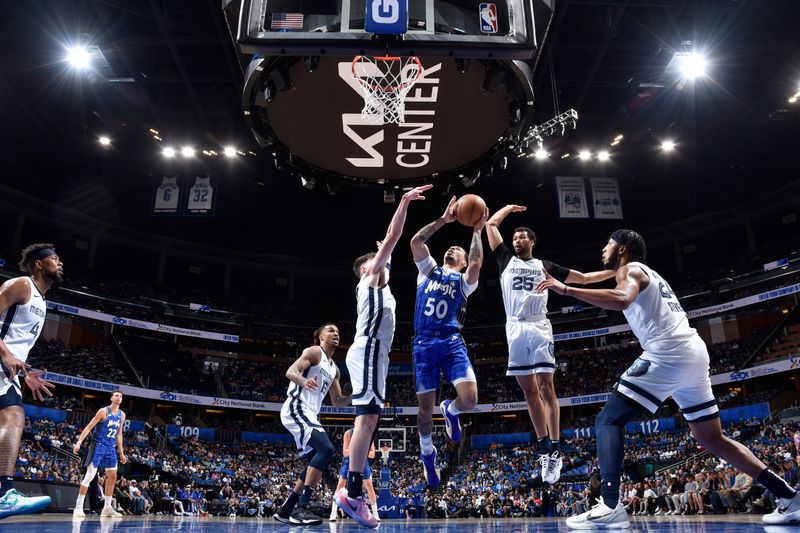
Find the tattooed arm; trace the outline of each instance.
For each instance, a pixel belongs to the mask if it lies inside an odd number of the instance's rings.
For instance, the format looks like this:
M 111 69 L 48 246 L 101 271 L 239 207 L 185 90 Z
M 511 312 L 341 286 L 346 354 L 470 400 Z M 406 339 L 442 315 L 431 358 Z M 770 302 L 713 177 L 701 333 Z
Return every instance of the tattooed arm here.
M 473 228 L 473 234 L 468 257 L 468 266 L 464 278 L 465 283 L 472 286 L 478 282 L 480 270 L 482 265 L 483 259 L 482 232 L 486 224 L 488 217 L 489 210 L 487 207 L 483 215 Z
M 453 222 L 456 218 L 453 212 L 457 197 L 453 196 L 450 201 L 443 215 L 418 231 L 412 238 L 410 243 L 415 263 L 421 261 L 430 255 L 429 249 L 425 243 L 434 233 L 444 225 L 448 223 Z

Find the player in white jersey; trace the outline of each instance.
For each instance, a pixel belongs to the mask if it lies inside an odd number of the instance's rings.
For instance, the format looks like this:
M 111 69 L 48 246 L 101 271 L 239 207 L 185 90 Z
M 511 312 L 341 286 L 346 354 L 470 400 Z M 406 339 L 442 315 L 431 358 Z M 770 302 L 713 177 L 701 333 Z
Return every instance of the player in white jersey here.
M 487 223 L 487 233 L 490 246 L 498 262 L 501 288 L 506 315 L 506 331 L 509 356 L 506 375 L 515 377 L 524 394 L 530 418 L 536 434 L 543 481 L 553 484 L 559 480 L 562 461 L 560 454 L 560 410 L 554 386 L 555 359 L 552 327 L 547 317 L 547 293 L 536 293 L 535 287 L 544 279 L 545 270 L 560 281 L 583 284 L 594 283 L 609 279 L 613 274 L 604 271 L 585 273 L 565 268 L 549 261 L 534 258 L 532 254 L 536 241 L 535 233 L 528 227 L 517 227 L 513 234 L 513 253 L 504 243 L 498 227 L 509 214 L 526 211 L 526 206 L 507 205 L 495 213 Z
M 334 324 L 326 323 L 314 332 L 314 345 L 305 349 L 301 355 L 286 372 L 286 376 L 291 382 L 288 388 L 287 397 L 281 409 L 281 422 L 293 436 L 301 458 L 309 460 L 309 466 L 300 474 L 292 492 L 273 518 L 281 522 L 302 525 L 317 525 L 322 523 L 322 519 L 310 510 L 309 505 L 314 491 L 331 460 L 334 448 L 318 419 L 324 397 L 329 393 L 332 405 L 339 406 L 350 405 L 352 397 L 342 395 L 339 370 L 333 359 L 333 354 L 339 344 L 339 330 Z
M 376 527 L 379 523 L 370 510 L 362 488 L 363 473 L 380 412 L 385 400 L 386 377 L 388 372 L 389 352 L 393 338 L 395 322 L 395 301 L 388 284 L 390 276 L 389 269 L 391 255 L 402 233 L 409 204 L 416 200 L 424 200 L 423 193 L 433 186 L 425 185 L 406 192 L 401 199 L 383 240 L 379 245 L 378 252 L 362 255 L 354 262 L 354 273 L 360 279 L 356 289 L 357 303 L 357 317 L 355 338 L 348 352 L 346 360 L 353 389 L 353 403 L 356 407 L 356 417 L 350 445 L 350 460 L 347 486 L 335 492 L 335 500 L 341 509 L 364 527 Z
M 617 286 L 613 289 L 586 289 L 571 287 L 549 276 L 537 286 L 537 291 L 552 290 L 560 294 L 573 297 L 601 308 L 622 311 L 643 349 L 643 353 L 620 378 L 611 396 L 596 419 L 596 439 L 601 472 L 601 503 L 590 511 L 567 519 L 567 526 L 577 529 L 622 528 L 630 526 L 624 506 L 619 501 L 620 478 L 622 469 L 625 424 L 645 409 L 653 413 L 671 395 L 680 408 L 693 436 L 705 448 L 747 474 L 781 498 L 776 511 L 763 517 L 764 523 L 777 524 L 800 520 L 800 495 L 781 478 L 772 472 L 746 447 L 723 434 L 709 376 L 709 357 L 706 345 L 694 329 L 689 326 L 688 319 L 675 294 L 665 280 L 645 264 L 646 250 L 644 239 L 633 230 L 621 229 L 612 234 L 602 252 L 604 267 L 615 273 Z
M 11 279 L 0 285 L 0 361 L 3 373 L 0 377 L 0 518 L 39 511 L 50 505 L 50 496 L 26 497 L 13 489 L 12 478 L 18 455 L 25 419 L 22 403 L 22 391 L 19 376 L 23 378 L 35 398 L 41 401 L 44 393 L 50 396 L 53 385 L 42 378 L 44 371 L 27 371 L 31 367 L 26 362 L 30 350 L 40 335 L 44 325 L 46 310 L 45 294 L 53 284 L 63 279 L 63 265 L 51 243 L 38 243 L 26 247 L 22 252 L 19 268 L 30 275 Z

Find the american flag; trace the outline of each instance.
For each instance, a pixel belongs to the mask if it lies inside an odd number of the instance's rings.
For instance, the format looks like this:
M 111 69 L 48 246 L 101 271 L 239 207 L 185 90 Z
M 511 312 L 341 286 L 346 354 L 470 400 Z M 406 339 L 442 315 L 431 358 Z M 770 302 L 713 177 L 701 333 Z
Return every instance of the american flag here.
M 271 20 L 271 29 L 303 29 L 303 23 L 304 15 L 300 13 L 273 13 Z

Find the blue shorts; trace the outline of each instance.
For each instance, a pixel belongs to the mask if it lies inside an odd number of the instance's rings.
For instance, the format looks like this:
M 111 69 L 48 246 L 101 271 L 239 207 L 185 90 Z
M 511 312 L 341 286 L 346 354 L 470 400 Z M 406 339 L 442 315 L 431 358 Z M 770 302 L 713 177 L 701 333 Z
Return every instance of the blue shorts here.
M 475 374 L 467 354 L 465 343 L 459 334 L 455 334 L 442 339 L 433 337 L 415 336 L 413 343 L 413 354 L 416 382 L 416 394 L 440 390 L 441 375 L 454 386 L 463 381 L 476 382 Z
M 346 480 L 348 478 L 349 466 L 349 457 L 345 457 L 343 460 L 339 475 L 341 478 Z M 362 479 L 366 480 L 368 479 L 372 479 L 372 473 L 371 468 L 369 464 L 369 460 L 366 460 L 365 467 Z
M 91 465 L 97 468 L 116 469 L 117 467 L 117 455 L 116 448 L 105 445 L 96 446 L 91 459 Z

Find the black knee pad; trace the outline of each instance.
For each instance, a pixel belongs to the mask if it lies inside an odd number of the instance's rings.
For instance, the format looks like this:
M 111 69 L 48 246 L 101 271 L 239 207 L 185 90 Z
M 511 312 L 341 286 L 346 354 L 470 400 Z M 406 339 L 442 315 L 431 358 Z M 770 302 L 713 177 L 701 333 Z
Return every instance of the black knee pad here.
M 330 463 L 334 452 L 334 448 L 330 440 L 325 432 L 314 430 L 309 440 L 309 445 L 314 450 L 314 454 L 309 463 L 310 466 L 322 471 L 324 471 Z
M 595 426 L 599 427 L 603 425 L 624 425 L 645 409 L 644 407 L 632 400 L 615 391 L 614 391 L 597 417 Z

